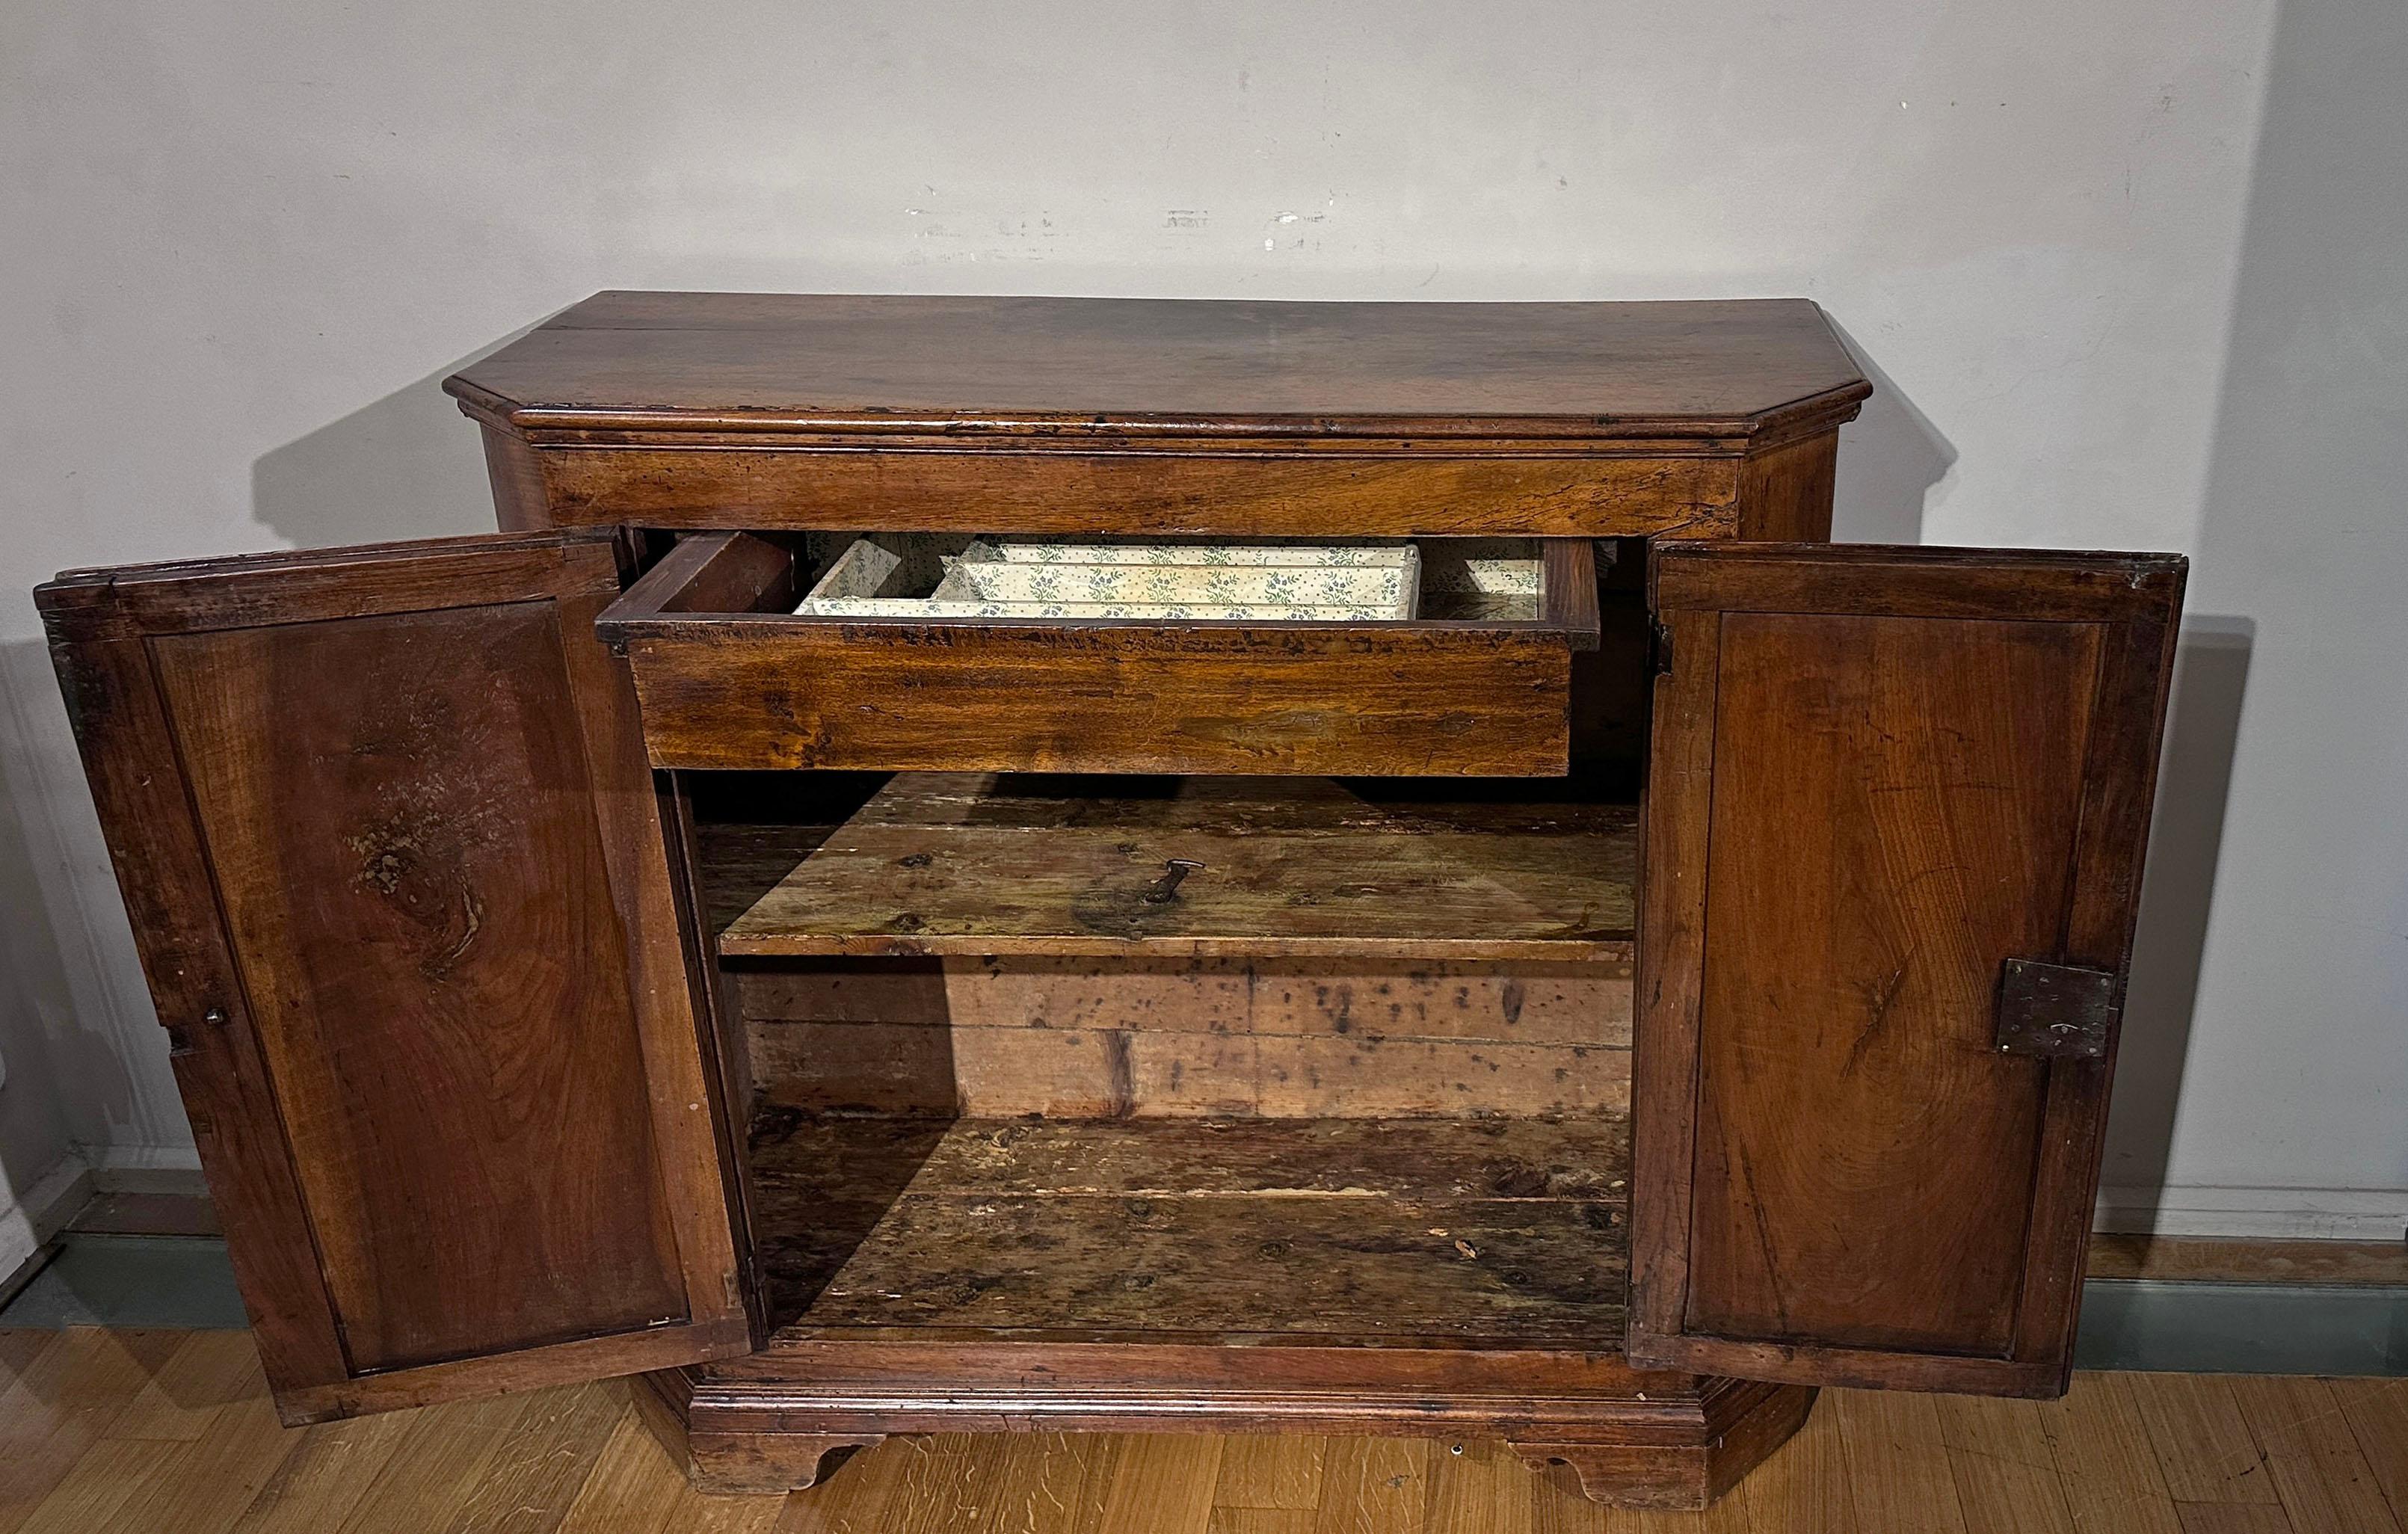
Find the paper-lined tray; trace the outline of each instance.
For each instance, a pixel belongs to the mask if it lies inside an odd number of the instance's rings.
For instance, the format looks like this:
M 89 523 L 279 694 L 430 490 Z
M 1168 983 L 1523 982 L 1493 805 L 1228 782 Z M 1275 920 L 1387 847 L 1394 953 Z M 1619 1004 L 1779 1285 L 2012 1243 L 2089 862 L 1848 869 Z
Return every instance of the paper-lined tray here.
M 805 616 L 1073 619 L 1083 618 L 1390 622 L 1414 618 L 1421 590 L 1421 555 L 1413 545 L 1066 544 L 1042 541 L 870 536 L 853 540 L 795 611 Z

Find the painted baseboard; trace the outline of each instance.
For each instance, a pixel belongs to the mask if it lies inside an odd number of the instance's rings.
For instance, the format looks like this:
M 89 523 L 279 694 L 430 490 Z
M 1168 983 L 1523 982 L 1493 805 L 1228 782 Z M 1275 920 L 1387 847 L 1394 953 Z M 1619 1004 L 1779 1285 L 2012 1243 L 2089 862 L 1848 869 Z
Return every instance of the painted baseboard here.
M 0 1209 L 0 1280 L 13 1274 L 63 1228 L 96 1191 L 93 1168 L 81 1154 L 71 1152 Z
M 2408 1189 L 2329 1189 L 2281 1187 L 2172 1186 L 2157 1188 L 2102 1188 L 2093 1228 L 2114 1233 L 2270 1240 L 2331 1240 L 2397 1241 L 2408 1231 Z
M 112 1146 L 90 1148 L 85 1153 L 93 1165 L 94 1192 L 120 1192 L 206 1197 L 208 1191 L 196 1150 L 189 1146 Z

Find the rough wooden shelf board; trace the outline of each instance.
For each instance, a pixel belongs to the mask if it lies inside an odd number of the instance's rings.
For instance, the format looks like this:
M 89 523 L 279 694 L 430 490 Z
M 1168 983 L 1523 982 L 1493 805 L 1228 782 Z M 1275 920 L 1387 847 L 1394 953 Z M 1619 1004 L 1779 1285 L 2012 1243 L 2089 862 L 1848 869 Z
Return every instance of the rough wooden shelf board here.
M 1389 1343 L 1489 1340 L 1618 1350 L 1626 1271 L 1627 1121 L 1619 1117 L 1573 1120 L 953 1120 L 826 1117 L 771 1111 L 754 1123 L 753 1169 L 765 1266 L 781 1340 L 1054 1335 L 1125 1339 Z
M 734 903 L 725 891 L 763 891 L 720 932 L 720 953 L 732 957 L 920 954 L 1274 955 L 1627 960 L 1631 953 L 1637 830 L 1630 806 L 1496 801 L 1392 802 L 1327 779 L 1068 779 L 964 774 L 903 774 L 803 857 L 793 851 L 818 831 L 719 828 L 704 839 L 715 906 Z

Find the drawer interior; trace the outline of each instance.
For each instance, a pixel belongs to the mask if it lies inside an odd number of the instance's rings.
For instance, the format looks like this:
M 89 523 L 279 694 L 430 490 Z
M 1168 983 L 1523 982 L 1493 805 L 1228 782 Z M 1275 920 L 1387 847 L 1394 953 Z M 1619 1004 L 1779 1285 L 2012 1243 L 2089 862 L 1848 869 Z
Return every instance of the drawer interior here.
M 1541 539 L 1506 538 L 1309 542 L 1301 540 L 1091 539 L 1075 541 L 1021 537 L 877 533 L 814 537 L 806 546 L 819 575 L 793 610 L 812 617 L 1189 620 L 1377 623 L 1427 619 L 1536 622 L 1542 616 L 1547 574 Z

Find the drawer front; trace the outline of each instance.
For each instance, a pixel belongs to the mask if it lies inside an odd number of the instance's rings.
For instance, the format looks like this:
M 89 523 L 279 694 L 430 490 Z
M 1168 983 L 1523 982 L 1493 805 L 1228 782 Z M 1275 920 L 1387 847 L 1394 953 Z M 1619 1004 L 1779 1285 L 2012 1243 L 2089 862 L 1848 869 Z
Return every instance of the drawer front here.
M 602 633 L 630 658 L 652 764 L 663 768 L 821 768 L 1431 775 L 1557 775 L 1568 769 L 1570 652 L 1596 642 L 1595 564 L 1585 540 L 1546 545 L 1548 600 L 1538 622 L 1324 624 L 856 620 L 796 617 L 795 559 L 780 543 L 740 533 L 689 538 L 602 619 Z

